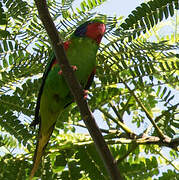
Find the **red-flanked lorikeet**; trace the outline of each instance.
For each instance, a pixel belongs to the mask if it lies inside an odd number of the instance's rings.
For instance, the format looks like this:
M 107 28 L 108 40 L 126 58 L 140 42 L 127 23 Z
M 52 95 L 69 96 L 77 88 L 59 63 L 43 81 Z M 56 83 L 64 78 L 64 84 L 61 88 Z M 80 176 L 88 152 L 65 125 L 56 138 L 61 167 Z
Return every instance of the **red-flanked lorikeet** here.
M 66 107 L 73 102 L 73 98 L 63 76 L 63 71 L 62 73 L 59 65 L 54 55 L 53 55 L 51 59 L 50 64 L 48 65 L 43 77 L 43 81 L 39 93 L 35 113 L 35 119 L 31 125 L 34 126 L 39 123 L 39 132 L 36 149 L 34 156 L 33 162 L 33 166 L 30 177 L 31 180 L 38 168 L 42 155 L 53 131 L 56 122 L 65 108 Z M 103 36 L 105 32 L 105 25 L 101 22 L 97 20 L 92 20 L 94 21 L 89 21 L 79 26 L 72 35 L 70 39 L 64 43 L 64 48 L 68 59 L 70 64 L 76 68 L 75 74 L 78 80 L 85 90 L 89 88 L 93 80 L 96 68 L 96 54 L 100 43 Z

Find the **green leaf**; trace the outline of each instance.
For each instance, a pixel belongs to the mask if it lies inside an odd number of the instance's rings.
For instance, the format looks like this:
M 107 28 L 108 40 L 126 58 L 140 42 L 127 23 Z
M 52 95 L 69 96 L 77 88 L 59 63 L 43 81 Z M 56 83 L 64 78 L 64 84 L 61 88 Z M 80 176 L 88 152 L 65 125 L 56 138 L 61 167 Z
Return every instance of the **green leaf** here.
M 160 96 L 160 98 L 164 98 L 163 97 L 165 94 L 167 90 L 167 88 L 165 86 Z
M 159 20 L 162 21 L 163 19 L 163 14 L 164 10 L 162 6 L 159 10 Z
M 169 16 L 168 9 L 166 6 L 163 8 L 164 13 L 166 20 Z
M 1 30 L 0 28 L 0 38 L 8 38 L 6 37 L 10 35 L 11 34 L 7 31 L 5 30 Z
M 7 41 L 3 40 L 3 46 L 5 51 L 8 51 L 8 46 Z
M 174 14 L 174 9 L 172 3 L 170 3 L 169 6 L 169 11 L 171 16 L 175 15 Z

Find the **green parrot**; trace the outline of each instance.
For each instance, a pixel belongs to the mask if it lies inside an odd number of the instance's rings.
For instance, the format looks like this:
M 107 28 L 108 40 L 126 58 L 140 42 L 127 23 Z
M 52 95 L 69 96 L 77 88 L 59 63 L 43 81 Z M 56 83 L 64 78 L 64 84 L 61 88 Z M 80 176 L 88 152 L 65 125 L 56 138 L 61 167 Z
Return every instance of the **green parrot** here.
M 44 74 L 42 84 L 39 93 L 36 106 L 35 113 L 35 120 L 31 123 L 31 127 L 39 124 L 39 131 L 38 138 L 33 160 L 33 165 L 30 176 L 31 180 L 35 174 L 37 170 L 46 146 L 54 129 L 57 120 L 65 108 L 74 101 L 69 89 L 66 83 L 59 65 L 54 55 L 53 55 L 49 64 Z M 94 77 L 96 69 L 96 55 L 99 45 L 104 34 L 106 29 L 103 22 L 96 20 L 86 22 L 78 27 L 72 35 L 70 39 L 64 43 L 64 48 L 68 59 L 70 64 L 75 70 L 75 74 L 78 80 L 84 89 L 85 90 L 89 89 Z

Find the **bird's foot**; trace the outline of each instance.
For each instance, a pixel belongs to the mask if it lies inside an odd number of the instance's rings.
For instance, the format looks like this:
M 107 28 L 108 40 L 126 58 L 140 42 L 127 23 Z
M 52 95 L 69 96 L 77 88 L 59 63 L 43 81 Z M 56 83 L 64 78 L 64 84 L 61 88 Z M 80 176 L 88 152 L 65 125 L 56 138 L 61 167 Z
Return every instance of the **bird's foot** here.
M 89 92 L 88 90 L 83 90 L 84 96 L 85 101 L 86 100 Z
M 61 70 L 57 73 L 60 75 L 62 75 L 62 70 Z
M 77 66 L 73 65 L 71 66 L 73 71 L 76 71 L 78 69 Z
M 71 65 L 73 66 L 71 66 L 73 71 L 76 71 L 78 69 L 77 66 Z M 62 75 L 63 71 L 61 70 L 57 73 L 60 75 Z

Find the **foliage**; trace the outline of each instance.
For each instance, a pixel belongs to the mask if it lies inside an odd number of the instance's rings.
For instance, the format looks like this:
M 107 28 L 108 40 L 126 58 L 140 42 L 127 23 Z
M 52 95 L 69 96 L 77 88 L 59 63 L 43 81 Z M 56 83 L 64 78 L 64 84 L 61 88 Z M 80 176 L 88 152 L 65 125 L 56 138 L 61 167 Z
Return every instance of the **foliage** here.
M 171 26 L 170 22 L 174 21 L 179 7 L 178 0 L 153 0 L 143 3 L 130 13 L 124 21 L 119 17 L 109 17 L 105 15 L 93 13 L 97 6 L 102 6 L 105 0 L 83 0 L 78 8 L 74 8 L 73 4 L 74 0 L 53 1 L 49 0 L 48 5 L 54 21 L 63 40 L 67 39 L 78 25 L 94 17 L 101 19 L 106 23 L 107 32 L 97 56 L 98 63 L 96 77 L 89 94 L 88 102 L 97 120 L 105 124 L 100 123 L 100 127 L 109 146 L 111 151 L 118 162 L 119 168 L 126 179 L 145 179 L 154 178 L 165 179 L 169 178 L 177 179 L 177 172 L 178 168 L 175 161 L 178 157 L 177 149 L 178 117 L 178 97 L 177 93 L 179 82 L 179 56 L 177 52 L 179 35 L 177 33 L 177 17 L 173 32 L 162 35 L 162 29 Z M 42 75 L 51 52 L 50 43 L 45 31 L 37 14 L 37 10 L 33 1 L 15 0 L 2 0 L 0 4 L 0 132 L 0 148 L 2 152 L 0 158 L 0 179 L 27 179 L 32 165 L 32 157 L 35 147 L 36 130 L 29 129 L 29 125 L 33 119 L 35 106 Z M 58 122 L 48 147 L 42 165 L 37 174 L 41 179 L 109 179 L 104 166 L 94 147 L 93 141 L 88 134 L 78 133 L 79 127 L 85 128 L 81 122 L 81 117 L 74 102 L 64 113 L 64 122 Z M 165 144 L 162 142 L 146 141 L 145 137 L 160 137 L 156 127 L 151 126 L 152 120 L 166 137 L 176 140 L 175 144 Z M 130 134 L 135 134 L 139 141 L 135 141 Z

